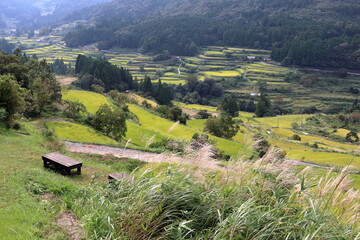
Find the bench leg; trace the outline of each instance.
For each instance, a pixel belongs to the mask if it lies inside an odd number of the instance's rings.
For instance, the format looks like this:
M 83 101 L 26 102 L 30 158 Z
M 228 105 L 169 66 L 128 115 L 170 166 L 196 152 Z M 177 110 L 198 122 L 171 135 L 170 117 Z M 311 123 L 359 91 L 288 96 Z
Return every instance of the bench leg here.
M 77 170 L 77 175 L 81 175 L 81 167 L 78 167 Z
M 48 161 L 44 160 L 43 162 L 44 166 L 44 168 L 48 168 L 49 166 L 49 165 Z

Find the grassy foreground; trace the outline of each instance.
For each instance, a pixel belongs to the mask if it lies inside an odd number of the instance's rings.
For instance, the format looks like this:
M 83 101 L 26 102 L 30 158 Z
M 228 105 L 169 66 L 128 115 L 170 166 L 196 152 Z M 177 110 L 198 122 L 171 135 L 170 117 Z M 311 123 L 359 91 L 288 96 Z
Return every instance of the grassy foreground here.
M 44 169 L 42 163 L 41 156 L 52 151 L 48 149 L 52 144 L 47 142 L 37 131 L 28 136 L 24 136 L 10 131 L 6 131 L 0 128 L 0 141 L 1 145 L 0 158 L 1 171 L 0 184 L 0 239 L 17 239 L 21 240 L 38 239 L 53 239 L 62 240 L 69 239 L 69 235 L 57 225 L 56 221 L 61 212 L 68 209 L 64 201 L 66 195 L 78 189 L 89 185 L 94 177 L 100 182 L 107 182 L 107 175 L 119 171 L 130 172 L 136 167 L 142 165 L 139 161 L 129 160 L 115 160 L 111 158 L 65 153 L 67 155 L 84 163 L 83 172 L 81 176 L 69 178 Z
M 48 144 L 41 136 L 35 133 L 29 136 L 22 136 L 10 131 L 0 135 L 0 140 L 3 146 L 0 157 L 3 175 L 0 179 L 0 221 L 0 233 L 3 239 L 53 239 L 62 240 L 69 239 L 69 235 L 57 225 L 57 219 L 64 210 L 73 212 L 84 227 L 87 239 L 250 239 L 356 239 L 359 235 L 355 227 L 357 219 L 350 211 L 355 203 L 346 197 L 350 194 L 345 181 L 346 173 L 319 181 L 316 187 L 305 190 L 309 185 L 306 174 L 306 182 L 302 184 L 299 175 L 270 159 L 276 159 L 276 153 L 259 165 L 244 162 L 235 164 L 229 164 L 224 171 L 199 168 L 190 165 L 148 164 L 133 172 L 136 182 L 122 180 L 109 187 L 106 178 L 107 174 L 116 171 L 131 172 L 139 163 L 131 164 L 108 157 L 66 154 L 84 163 L 82 175 L 77 177 L 65 177 L 42 168 L 41 154 L 49 152 L 46 148 Z M 195 157 L 196 161 L 207 161 L 206 150 L 200 150 Z M 332 190 L 337 198 L 329 204 L 329 199 L 333 199 Z M 348 200 L 345 205 L 336 204 Z M 297 188 L 299 182 L 303 187 Z M 52 195 L 52 199 L 44 198 Z

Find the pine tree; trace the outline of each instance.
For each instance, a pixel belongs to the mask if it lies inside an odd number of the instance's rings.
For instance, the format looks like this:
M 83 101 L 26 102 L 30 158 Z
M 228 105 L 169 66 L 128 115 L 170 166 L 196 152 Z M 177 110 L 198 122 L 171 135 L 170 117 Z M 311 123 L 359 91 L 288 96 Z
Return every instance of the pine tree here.
M 272 114 L 272 108 L 270 99 L 264 94 L 261 94 L 260 98 L 259 99 L 257 104 L 255 113 L 257 117 L 271 116 Z
M 143 82 L 142 91 L 145 93 L 150 94 L 148 95 L 153 96 L 153 88 L 152 83 L 150 77 L 146 75 Z

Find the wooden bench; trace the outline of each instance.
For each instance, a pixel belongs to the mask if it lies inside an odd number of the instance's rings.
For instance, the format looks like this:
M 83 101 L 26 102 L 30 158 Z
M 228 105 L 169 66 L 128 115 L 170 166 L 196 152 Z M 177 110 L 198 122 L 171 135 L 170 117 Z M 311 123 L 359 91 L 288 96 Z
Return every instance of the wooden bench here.
M 109 174 L 108 177 L 109 181 L 122 180 L 120 179 L 132 180 L 132 178 L 129 174 L 122 172 L 117 173 Z
M 81 171 L 82 163 L 75 160 L 66 156 L 56 153 L 51 153 L 42 156 L 43 161 L 45 169 L 46 168 L 51 168 L 66 175 L 80 175 Z M 76 169 L 76 172 L 71 170 Z

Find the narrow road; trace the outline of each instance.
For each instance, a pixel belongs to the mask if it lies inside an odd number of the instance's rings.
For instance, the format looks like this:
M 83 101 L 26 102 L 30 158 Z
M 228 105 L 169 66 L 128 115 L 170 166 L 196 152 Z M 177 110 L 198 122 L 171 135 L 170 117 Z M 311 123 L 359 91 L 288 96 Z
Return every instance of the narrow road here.
M 223 169 L 214 161 L 207 161 L 206 164 L 199 162 L 194 161 L 190 159 L 186 159 L 178 156 L 174 154 L 160 154 L 147 152 L 136 150 L 114 147 L 110 147 L 101 145 L 87 144 L 65 141 L 65 144 L 69 151 L 79 153 L 86 153 L 104 155 L 112 155 L 119 158 L 130 158 L 139 160 L 150 163 L 159 163 L 163 162 L 170 163 L 185 163 L 204 167 L 214 169 Z
M 186 64 L 186 62 L 185 62 L 179 57 L 177 57 L 181 63 L 178 68 L 178 75 L 181 75 L 181 71 L 180 71 L 182 66 Z
M 87 144 L 65 141 L 65 144 L 69 151 L 77 153 L 84 153 L 104 155 L 112 155 L 119 158 L 131 158 L 150 163 L 159 163 L 163 162 L 170 163 L 185 163 L 213 169 L 224 169 L 219 165 L 214 161 L 207 161 L 205 165 L 204 162 L 197 162 L 193 160 L 184 158 L 173 154 L 164 154 L 153 153 L 136 150 L 114 147 L 105 146 L 101 145 Z M 302 165 L 306 166 L 322 168 L 326 169 L 330 169 L 332 167 L 317 164 L 309 163 L 291 159 L 285 159 L 285 162 L 289 162 L 293 165 Z

